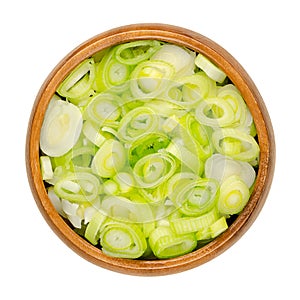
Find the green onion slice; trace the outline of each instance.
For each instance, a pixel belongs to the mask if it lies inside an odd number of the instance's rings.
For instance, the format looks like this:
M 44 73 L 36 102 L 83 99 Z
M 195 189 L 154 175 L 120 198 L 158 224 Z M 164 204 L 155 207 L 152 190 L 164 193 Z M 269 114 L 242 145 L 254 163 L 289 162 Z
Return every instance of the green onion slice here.
M 85 60 L 76 67 L 66 78 L 60 85 L 56 91 L 63 97 L 70 98 L 76 98 L 80 97 L 84 95 L 90 91 L 95 77 L 95 71 L 94 60 L 91 58 Z
M 82 109 L 88 105 L 88 104 L 91 100 L 96 94 L 96 91 L 92 89 L 90 89 L 85 93 L 77 97 L 72 97 L 74 98 L 68 97 L 67 96 L 66 100 L 77 106 Z
M 225 156 L 221 154 L 214 154 L 206 160 L 205 165 L 205 177 L 209 178 L 213 178 L 217 180 L 217 181 L 221 183 L 229 177 L 233 175 L 239 175 L 249 189 L 253 184 L 256 177 L 256 173 L 253 167 L 250 163 L 233 159 L 229 157 Z
M 80 135 L 82 127 L 82 115 L 78 107 L 72 104 L 62 100 L 55 96 L 50 102 L 45 114 L 41 130 L 40 137 L 40 147 L 43 152 L 47 155 L 53 157 L 57 157 L 63 155 L 69 151 L 76 143 Z
M 200 159 L 204 161 L 212 155 L 213 149 L 212 144 L 210 140 L 210 136 L 205 126 L 204 126 L 195 119 L 190 113 L 181 119 L 179 130 L 184 144 L 188 149 L 197 155 Z
M 217 98 L 221 98 L 223 99 L 231 106 L 234 113 L 234 116 L 233 127 L 240 126 L 243 124 L 245 124 L 246 120 L 247 107 L 240 93 L 236 87 L 232 84 L 228 84 L 218 89 Z
M 138 225 L 119 222 L 112 220 L 107 220 L 103 226 L 100 235 L 100 243 L 102 247 L 102 251 L 106 254 L 115 257 L 126 258 L 130 258 L 132 259 L 137 258 L 143 255 L 147 248 L 147 243 L 142 231 Z
M 60 198 L 65 199 L 71 202 L 79 203 L 90 202 L 94 200 L 98 196 L 100 192 L 100 180 L 94 175 L 90 173 L 84 172 L 77 172 L 75 173 L 68 173 L 59 180 L 54 186 L 54 191 Z
M 138 99 L 149 99 L 154 98 L 158 96 L 166 89 L 174 75 L 175 71 L 173 66 L 163 61 L 157 61 L 153 60 L 151 61 L 146 61 L 138 64 L 131 74 L 130 87 L 131 92 L 134 97 Z
M 194 52 L 179 46 L 175 45 L 168 44 L 164 44 L 158 51 L 151 56 L 151 60 L 155 60 L 167 62 L 168 63 L 174 67 L 176 75 L 177 78 L 193 74 L 194 72 L 194 64 L 195 54 Z
M 200 101 L 209 97 L 215 96 L 216 92 L 216 86 L 215 82 L 208 77 L 204 72 L 198 72 L 198 73 L 188 76 L 182 78 L 177 81 L 181 87 L 182 93 L 182 104 L 188 107 L 192 107 Z
M 147 107 L 137 107 L 128 113 L 121 119 L 118 130 L 118 134 L 120 139 L 125 142 L 132 142 L 147 133 L 151 133 L 157 131 L 159 120 L 158 116 L 154 112 L 151 108 Z
M 165 182 L 175 173 L 177 166 L 175 159 L 170 155 L 166 153 L 160 152 L 158 153 L 150 154 L 145 156 L 138 160 L 133 169 L 133 173 L 135 177 L 136 182 L 140 187 L 145 188 L 154 188 Z
M 41 156 L 40 159 L 41 171 L 42 175 L 42 179 L 45 180 L 49 180 L 53 179 L 54 175 L 52 165 L 51 160 L 49 156 Z
M 158 227 L 153 231 L 152 231 L 149 237 L 149 242 L 152 250 L 156 257 L 160 259 L 165 259 L 174 257 L 188 253 L 192 251 L 197 246 L 197 242 L 196 237 L 193 233 L 182 235 L 176 235 L 169 227 L 165 227 Z
M 89 169 L 89 166 L 93 157 L 97 151 L 95 147 L 89 146 L 80 146 L 72 149 L 64 155 L 56 158 L 54 158 L 55 165 L 57 166 L 61 166 L 66 169 L 73 171 L 77 170 L 81 168 Z
M 66 217 L 66 215 L 64 211 L 63 210 L 62 206 L 62 202 L 60 198 L 57 195 L 54 190 L 54 188 L 55 187 L 51 186 L 47 189 L 47 194 L 51 202 L 56 210 L 62 217 Z
M 182 184 L 178 184 L 169 196 L 172 201 L 177 208 L 184 214 L 188 216 L 199 216 L 204 214 L 211 210 L 216 204 L 219 194 L 219 185 L 217 181 L 213 179 L 203 178 L 189 182 L 184 181 Z
M 93 216 L 91 220 L 89 222 L 86 228 L 85 233 L 84 235 L 86 239 L 94 245 L 97 245 L 99 241 L 100 237 L 100 231 L 102 226 L 106 219 L 106 216 L 101 213 L 102 212 L 96 211 Z
M 219 216 L 218 212 L 214 207 L 213 209 L 205 214 L 202 215 L 197 217 L 185 217 L 174 219 L 170 221 L 171 225 L 171 227 L 176 233 L 177 234 L 183 234 L 195 232 L 206 229 L 218 220 Z
M 93 97 L 91 101 L 87 107 L 85 111 L 85 118 L 92 121 L 99 125 L 109 125 L 114 122 L 120 117 L 121 111 L 120 107 L 122 99 L 115 94 L 107 93 L 100 93 Z
M 235 115 L 232 106 L 228 102 L 221 98 L 215 97 L 217 98 L 208 98 L 200 102 L 196 109 L 195 114 L 196 118 L 201 124 L 217 128 L 220 127 L 224 127 L 231 126 L 235 121 Z
M 114 181 L 118 186 L 119 191 L 123 194 L 129 193 L 133 188 L 135 186 L 135 182 L 132 174 L 128 172 L 119 172 L 113 177 Z
M 152 154 L 159 152 L 159 150 L 167 148 L 170 142 L 170 138 L 166 135 L 159 133 L 148 133 L 150 134 L 146 134 L 139 138 L 134 141 L 131 145 L 129 149 L 129 153 L 128 157 L 130 165 L 133 167 L 136 163 L 138 160 L 147 155 Z
M 100 204 L 100 208 L 103 214 L 104 214 L 112 219 L 132 223 L 143 223 L 152 222 L 154 219 L 152 208 L 149 204 L 142 200 L 136 201 L 132 201 L 126 197 L 113 195 L 111 196 L 107 196 L 102 199 Z
M 251 136 L 242 131 L 232 128 L 225 128 L 227 129 L 222 129 L 214 131 L 212 135 L 212 141 L 215 148 L 217 152 L 221 153 L 221 154 L 229 156 L 237 160 L 240 160 L 250 162 L 257 159 L 259 154 L 259 147 L 255 139 Z
M 222 233 L 227 229 L 228 229 L 228 225 L 225 217 L 223 216 L 220 218 L 212 224 L 209 228 L 210 234 L 212 239 L 218 236 Z
M 206 57 L 203 55 L 199 53 L 196 58 L 195 61 L 196 66 L 197 66 L 201 69 L 212 79 L 217 82 L 221 83 L 225 80 L 226 76 L 227 75 L 212 62 Z
M 221 185 L 220 190 L 220 194 L 218 202 L 218 208 L 221 214 L 228 215 L 237 214 L 241 212 L 247 203 L 250 197 L 250 193 L 249 189 L 243 180 L 237 175 L 233 175 L 226 179 Z
M 115 59 L 119 62 L 126 65 L 135 65 L 150 58 L 161 46 L 160 42 L 159 42 L 155 40 L 140 40 L 142 41 L 137 41 L 125 43 L 115 47 Z
M 127 81 L 129 78 L 131 71 L 131 67 L 124 63 L 119 61 L 116 56 L 116 48 L 112 48 L 111 50 L 106 52 L 104 56 L 101 60 L 96 66 L 96 76 L 94 84 L 95 89 L 99 92 L 108 91 L 119 93 L 125 91 L 128 85 Z
M 169 99 L 166 99 L 163 94 L 159 99 L 153 99 L 150 101 L 145 103 L 144 106 L 152 109 L 152 111 L 160 117 L 166 118 L 175 116 L 179 118 L 187 114 L 188 113 L 186 109 L 181 103 L 175 103 L 167 101 Z
M 200 176 L 203 172 L 204 168 L 204 165 L 200 157 L 197 152 L 196 154 L 192 152 L 186 147 L 181 139 L 175 138 L 175 140 L 174 138 L 166 149 L 166 151 L 176 157 L 182 164 L 182 167 L 183 171 L 186 167 L 189 171 L 193 171 L 196 175 Z
M 184 184 L 193 182 L 196 180 L 200 179 L 200 177 L 194 173 L 192 172 L 179 172 L 177 173 L 176 173 L 168 180 L 167 185 L 167 192 L 169 196 L 175 191 L 175 189 L 183 183 L 185 183 Z
M 113 135 L 107 132 L 103 131 L 103 126 L 102 128 L 96 125 L 96 124 L 88 120 L 84 122 L 83 125 L 82 131 L 85 137 L 91 142 L 98 147 L 99 147 L 108 139 L 109 139 L 113 138 Z
M 126 163 L 126 153 L 123 144 L 116 140 L 110 139 L 105 141 L 98 151 L 96 153 L 92 161 L 92 165 L 91 165 L 93 172 L 101 177 L 105 178 L 109 178 L 114 176 L 118 172 L 122 170 Z

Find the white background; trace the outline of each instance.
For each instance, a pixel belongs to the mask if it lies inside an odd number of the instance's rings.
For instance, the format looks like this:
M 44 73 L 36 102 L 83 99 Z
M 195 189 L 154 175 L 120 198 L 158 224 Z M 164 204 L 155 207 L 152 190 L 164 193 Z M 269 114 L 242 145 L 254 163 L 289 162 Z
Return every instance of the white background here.
M 12 0 L 0 2 L 1 43 L 1 78 L 0 105 L 1 139 L 0 172 L 1 176 L 0 209 L 1 235 L 0 257 L 1 293 L 7 299 L 183 299 L 300 299 L 299 284 L 300 254 L 299 154 L 300 72 L 300 25 L 298 0 L 266 1 L 262 0 L 242 1 L 225 0 L 203 1 L 199 0 L 179 1 L 148 0 L 80 1 L 57 1 Z M 138 277 L 120 274 L 103 269 L 84 260 L 66 246 L 51 230 L 40 213 L 30 191 L 25 168 L 25 141 L 28 120 L 35 97 L 43 81 L 52 69 L 65 55 L 82 42 L 99 33 L 118 26 L 142 22 L 156 22 L 177 25 L 199 32 L 221 45 L 239 61 L 254 80 L 267 106 L 274 126 L 277 148 L 276 170 L 271 191 L 264 207 L 254 224 L 240 240 L 223 254 L 206 264 L 183 273 L 161 277 Z

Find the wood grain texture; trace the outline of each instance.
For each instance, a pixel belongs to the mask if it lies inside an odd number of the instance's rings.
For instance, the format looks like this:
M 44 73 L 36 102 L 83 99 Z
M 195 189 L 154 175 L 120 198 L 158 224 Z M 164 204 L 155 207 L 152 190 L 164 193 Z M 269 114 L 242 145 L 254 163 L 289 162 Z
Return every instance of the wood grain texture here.
M 33 106 L 28 126 L 26 145 L 26 163 L 28 179 L 35 201 L 48 224 L 61 239 L 78 254 L 89 261 L 104 268 L 127 274 L 144 276 L 163 275 L 181 272 L 198 266 L 207 262 L 223 252 L 231 246 L 247 231 L 258 215 L 264 204 L 271 186 L 275 164 L 275 143 L 273 130 L 269 115 L 262 98 L 254 83 L 240 64 L 224 49 L 219 45 L 200 34 L 183 28 L 164 24 L 134 24 L 113 29 L 98 35 L 80 45 L 61 60 L 49 75 L 40 89 Z M 106 256 L 97 248 L 87 242 L 73 231 L 58 214 L 48 198 L 41 175 L 39 161 L 39 147 L 40 131 L 46 108 L 52 96 L 60 83 L 75 66 L 85 59 L 99 51 L 117 44 L 142 39 L 154 39 L 174 43 L 204 54 L 223 70 L 240 91 L 253 116 L 257 131 L 260 153 L 259 169 L 254 189 L 250 199 L 244 210 L 233 223 L 228 230 L 204 247 L 184 256 L 166 260 L 140 260 L 120 259 Z

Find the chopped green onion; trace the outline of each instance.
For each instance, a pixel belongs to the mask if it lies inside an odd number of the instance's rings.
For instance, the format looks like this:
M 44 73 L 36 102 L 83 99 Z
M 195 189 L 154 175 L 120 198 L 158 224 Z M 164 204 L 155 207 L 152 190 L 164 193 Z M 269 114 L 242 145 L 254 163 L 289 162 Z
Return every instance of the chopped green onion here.
M 94 173 L 104 178 L 109 178 L 113 176 L 118 172 L 122 170 L 125 165 L 126 161 L 126 155 L 124 147 L 120 142 L 112 139 L 110 139 L 105 141 L 95 155 L 92 162 L 92 169 Z
M 129 154 L 128 158 L 129 162 L 132 167 L 135 165 L 138 160 L 147 155 L 156 153 L 163 149 L 167 148 L 170 142 L 170 138 L 167 136 L 163 134 L 159 133 L 148 133 L 150 134 L 145 134 L 141 137 L 135 140 L 131 145 L 128 152 Z
M 75 147 L 62 156 L 54 158 L 55 165 L 58 166 L 62 166 L 62 167 L 71 171 L 77 169 L 82 169 L 89 170 L 89 166 L 91 162 L 93 156 L 95 155 L 96 151 L 95 147 L 90 146 L 86 145 L 87 146 L 80 146 L 76 149 Z
M 212 79 L 217 82 L 221 83 L 225 80 L 226 76 L 226 74 L 221 70 L 207 58 L 203 55 L 199 53 L 196 58 L 195 61 L 196 66 L 197 66 L 201 69 Z
M 111 50 L 106 52 L 100 62 L 96 66 L 96 75 L 94 85 L 96 91 L 100 92 L 108 90 L 113 91 L 119 93 L 127 89 L 127 81 L 129 78 L 131 72 L 131 68 L 127 65 L 122 62 L 118 61 L 116 55 L 116 49 L 112 48 Z
M 60 198 L 57 195 L 54 190 L 54 187 L 52 186 L 50 186 L 47 191 L 47 194 L 51 202 L 56 210 L 61 216 L 66 217 L 66 215 L 64 211 L 63 212 L 62 202 Z
M 138 160 L 133 169 L 133 173 L 135 177 L 136 182 L 140 187 L 145 188 L 154 188 L 167 181 L 174 173 L 177 167 L 175 159 L 171 156 L 166 153 L 156 153 L 147 155 L 142 158 Z
M 163 131 L 166 133 L 170 133 L 175 130 L 178 125 L 179 125 L 179 120 L 177 116 L 173 115 L 169 117 L 163 122 L 162 127 Z
M 136 41 L 123 44 L 120 45 L 115 48 L 115 56 L 116 60 L 123 64 L 128 65 L 135 65 L 140 63 L 143 61 L 147 60 L 151 55 L 153 58 L 153 54 L 160 48 L 160 44 L 158 41 L 154 40 L 143 40 L 139 41 Z
M 156 257 L 163 259 L 170 258 L 178 256 L 191 252 L 197 245 L 196 237 L 193 233 L 182 235 L 177 235 L 168 227 L 157 227 L 150 235 L 149 240 L 150 246 L 152 250 Z
M 200 176 L 202 174 L 204 167 L 203 163 L 200 158 L 184 146 L 183 141 L 179 139 L 173 139 L 172 141 L 166 149 L 166 151 L 173 155 L 181 161 L 184 166 L 185 166 L 196 174 Z
M 234 127 L 238 126 L 242 126 L 246 123 L 247 107 L 240 93 L 235 86 L 231 84 L 227 84 L 219 89 L 218 92 L 217 97 L 223 99 L 231 106 L 235 116 L 233 124 Z
M 228 102 L 221 98 L 208 98 L 204 100 L 197 106 L 195 114 L 197 119 L 201 124 L 209 126 L 218 128 L 219 127 L 226 127 L 232 125 L 235 121 L 235 117 L 234 112 L 231 106 Z
M 93 58 L 85 60 L 74 69 L 60 85 L 56 91 L 63 97 L 72 98 L 76 98 L 80 97 L 90 91 L 92 85 L 95 78 L 95 70 Z
M 158 127 L 158 117 L 151 108 L 145 107 L 137 107 L 129 112 L 124 116 L 120 122 L 118 130 L 118 134 L 121 140 L 131 142 L 147 133 L 151 133 L 156 131 Z
M 190 75 L 194 73 L 194 65 L 195 53 L 191 51 L 176 45 L 166 44 L 164 44 L 157 52 L 152 55 L 151 60 L 155 60 L 167 62 L 168 63 L 174 67 L 176 75 L 176 77 L 181 77 L 186 75 Z
M 188 149 L 194 153 L 203 161 L 212 155 L 213 149 L 208 130 L 191 115 L 185 115 L 181 120 L 179 130 L 184 144 Z
M 116 195 L 120 192 L 119 189 L 118 184 L 113 180 L 110 179 L 106 181 L 103 184 L 103 190 L 105 194 L 110 195 Z
M 86 118 L 97 124 L 101 125 L 110 124 L 117 120 L 120 117 L 121 111 L 119 106 L 122 100 L 117 95 L 109 93 L 100 93 L 93 97 L 93 98 L 87 107 L 85 113 Z
M 40 134 L 40 170 L 50 200 L 56 210 L 76 232 L 105 254 L 115 257 L 133 259 L 167 259 L 186 254 L 205 245 L 227 230 L 229 225 L 248 203 L 256 178 L 259 160 L 259 147 L 255 125 L 250 111 L 240 92 L 221 69 L 203 55 L 182 46 L 155 40 L 135 40 L 104 49 L 83 61 L 69 73 L 57 89 L 46 110 Z
M 209 227 L 209 231 L 210 231 L 211 238 L 214 238 L 218 236 L 228 228 L 228 225 L 226 221 L 226 218 L 223 216 L 215 222 Z
M 106 141 L 107 137 L 111 138 L 112 136 L 108 134 L 106 134 L 99 129 L 97 129 L 93 123 L 89 121 L 85 121 L 83 125 L 82 131 L 86 138 L 88 139 L 94 144 L 99 147 Z
M 145 103 L 144 106 L 148 108 L 151 108 L 154 113 L 159 117 L 165 118 L 173 116 L 177 116 L 179 118 L 187 114 L 186 108 L 179 102 L 180 103 L 169 102 L 162 96 L 163 100 L 157 99 L 153 99 L 150 101 Z
M 49 180 L 53 179 L 54 175 L 52 167 L 51 160 L 49 156 L 41 156 L 40 159 L 41 169 L 42 175 L 42 179 L 45 180 Z
M 120 193 L 129 193 L 133 188 L 135 184 L 134 178 L 133 177 L 130 173 L 126 172 L 118 172 L 114 177 L 114 181 L 117 183 Z
M 168 195 L 171 195 L 176 188 L 182 184 L 193 182 L 198 179 L 200 179 L 200 177 L 194 173 L 192 172 L 177 172 L 179 173 L 175 173 L 168 181 L 167 186 L 167 191 Z
M 82 115 L 78 107 L 72 104 L 62 100 L 57 100 L 57 98 L 53 97 L 46 111 L 43 122 L 41 130 L 40 139 L 40 147 L 43 152 L 47 155 L 53 157 L 57 157 L 63 155 L 69 151 L 76 143 L 80 135 L 82 127 Z
M 224 129 L 220 129 L 213 132 L 212 137 L 212 141 L 216 150 L 223 155 L 227 155 L 235 159 L 249 162 L 254 160 L 258 158 L 259 152 L 259 147 L 255 139 L 251 136 L 239 130 L 232 128 L 228 128 Z
M 242 179 L 238 175 L 233 175 L 226 179 L 221 185 L 220 190 L 220 194 L 218 202 L 218 208 L 221 214 L 228 215 L 236 214 L 240 213 L 249 200 L 250 194 L 249 189 Z
M 198 217 L 186 217 L 175 219 L 170 221 L 172 229 L 177 233 L 175 234 L 183 234 L 195 232 L 205 229 L 212 225 L 212 224 L 218 220 L 218 212 L 216 209 L 212 209 L 211 211 L 205 214 Z
M 102 212 L 96 211 L 93 216 L 91 220 L 89 222 L 86 228 L 85 235 L 84 235 L 86 239 L 94 245 L 97 245 L 99 241 L 100 235 L 100 230 L 104 223 L 106 219 L 106 216 L 101 213 Z
M 177 208 L 184 214 L 188 216 L 199 216 L 204 214 L 212 209 L 215 205 L 218 198 L 219 192 L 219 187 L 218 182 L 213 179 L 202 178 L 197 180 L 189 181 L 185 181 L 184 180 L 182 184 L 178 184 L 169 196 L 172 201 Z
M 123 223 L 111 220 L 112 221 L 106 221 L 103 225 L 103 229 L 100 234 L 100 243 L 102 247 L 102 251 L 106 254 L 113 256 L 124 258 L 137 258 L 143 255 L 147 248 L 147 243 L 142 231 L 139 226 L 133 224 Z
M 100 192 L 100 182 L 98 178 L 94 175 L 90 173 L 82 172 L 77 172 L 75 173 L 71 173 L 66 175 L 59 180 L 54 186 L 54 191 L 60 198 L 68 200 L 72 202 L 78 203 L 89 202 L 93 200 L 97 197 Z
M 107 196 L 103 198 L 100 204 L 100 208 L 104 214 L 111 218 L 115 220 L 127 222 L 140 223 L 146 222 L 145 223 L 153 221 L 153 213 L 149 204 L 144 201 L 143 202 L 137 201 L 133 201 L 123 196 L 119 196 L 111 195 L 112 196 Z
M 131 74 L 130 86 L 131 92 L 133 96 L 139 99 L 148 99 L 156 97 L 163 92 L 170 83 L 170 80 L 173 78 L 175 71 L 173 66 L 163 61 L 157 61 L 154 60 L 150 61 L 146 61 L 138 64 Z
M 89 103 L 91 100 L 96 94 L 95 90 L 91 89 L 81 96 L 76 98 L 69 98 L 71 97 L 66 98 L 66 100 L 77 106 L 81 109 L 83 110 Z
M 62 201 L 62 209 L 65 215 L 64 215 L 71 223 L 74 227 L 80 229 L 81 227 L 83 218 L 81 214 L 80 213 L 80 205 L 76 203 L 72 203 L 64 199 Z
M 207 98 L 207 97 L 211 97 L 215 96 L 216 90 L 216 86 L 215 82 L 208 77 L 204 72 L 199 72 L 189 76 L 184 77 L 179 80 L 179 84 L 181 85 L 182 93 L 182 105 L 186 105 L 188 107 L 192 107 L 200 101 Z
M 256 175 L 254 168 L 247 162 L 232 159 L 221 154 L 214 154 L 208 158 L 205 164 L 205 176 L 208 178 L 213 178 L 217 180 L 217 181 L 221 183 L 229 177 L 233 175 L 237 175 L 241 177 L 241 178 L 249 188 L 253 185 Z

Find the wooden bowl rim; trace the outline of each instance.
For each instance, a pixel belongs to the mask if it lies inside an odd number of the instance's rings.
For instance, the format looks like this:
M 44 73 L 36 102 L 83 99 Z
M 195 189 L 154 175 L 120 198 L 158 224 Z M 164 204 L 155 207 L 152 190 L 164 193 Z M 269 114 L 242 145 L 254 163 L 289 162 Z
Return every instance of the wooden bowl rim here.
M 97 35 L 78 46 L 61 60 L 45 80 L 38 93 L 34 103 L 28 125 L 25 156 L 28 179 L 35 201 L 46 221 L 59 238 L 78 254 L 87 260 L 97 265 L 110 270 L 132 275 L 150 276 L 171 274 L 181 272 L 201 265 L 219 255 L 234 244 L 249 228 L 256 219 L 264 204 L 270 189 L 273 177 L 275 165 L 275 143 L 273 129 L 269 115 L 263 100 L 253 81 L 237 60 L 218 44 L 204 36 L 188 29 L 167 24 L 147 23 L 120 26 Z M 48 197 L 41 176 L 39 161 L 39 140 L 40 130 L 45 111 L 52 96 L 59 84 L 76 65 L 97 52 L 113 45 L 140 39 L 155 39 L 181 45 L 204 54 L 223 70 L 240 91 L 252 114 L 257 129 L 259 145 L 261 150 L 258 175 L 251 197 L 246 207 L 229 228 L 229 229 L 207 245 L 186 255 L 171 259 L 163 260 L 135 260 L 115 258 L 103 254 L 101 250 L 91 245 L 72 230 L 56 211 Z

